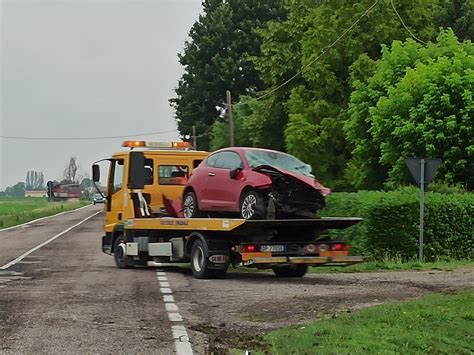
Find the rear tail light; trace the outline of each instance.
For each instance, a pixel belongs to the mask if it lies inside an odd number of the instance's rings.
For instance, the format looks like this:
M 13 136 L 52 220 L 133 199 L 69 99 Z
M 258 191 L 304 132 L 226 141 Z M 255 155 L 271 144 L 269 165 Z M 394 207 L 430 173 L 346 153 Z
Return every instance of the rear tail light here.
M 346 244 L 338 243 L 334 244 L 333 244 L 331 249 L 334 251 L 345 251 L 350 249 L 350 245 Z
M 241 248 L 240 252 L 245 253 L 251 252 L 255 252 L 259 250 L 258 249 L 257 246 L 253 245 L 242 245 Z

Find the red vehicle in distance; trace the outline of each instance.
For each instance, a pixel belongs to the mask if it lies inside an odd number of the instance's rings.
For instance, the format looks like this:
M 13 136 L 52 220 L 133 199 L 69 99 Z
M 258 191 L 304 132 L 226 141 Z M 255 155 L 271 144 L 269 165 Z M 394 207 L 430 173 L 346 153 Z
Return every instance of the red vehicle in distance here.
M 277 151 L 255 148 L 233 147 L 219 150 L 209 155 L 193 172 L 187 183 L 183 194 L 182 209 L 184 217 L 189 218 L 202 217 L 213 213 L 238 214 L 240 218 L 253 219 L 315 218 L 317 210 L 325 206 L 324 197 L 330 193 L 330 189 L 326 188 L 317 181 L 312 173 L 311 166 L 291 155 Z

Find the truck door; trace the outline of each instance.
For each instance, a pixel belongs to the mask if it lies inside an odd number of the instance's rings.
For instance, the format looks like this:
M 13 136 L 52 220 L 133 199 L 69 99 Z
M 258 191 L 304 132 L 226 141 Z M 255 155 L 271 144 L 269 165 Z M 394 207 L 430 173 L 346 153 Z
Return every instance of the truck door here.
M 124 191 L 127 192 L 124 188 L 124 159 L 113 159 L 110 166 L 107 192 L 106 207 L 106 231 L 112 231 L 116 223 L 121 222 L 123 218 L 124 197 Z

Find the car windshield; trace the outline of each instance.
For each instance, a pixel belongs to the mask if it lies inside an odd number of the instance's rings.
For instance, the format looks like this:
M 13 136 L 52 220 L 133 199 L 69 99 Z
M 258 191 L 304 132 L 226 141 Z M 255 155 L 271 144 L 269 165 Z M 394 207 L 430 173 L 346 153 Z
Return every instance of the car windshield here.
M 102 198 L 102 194 L 98 193 L 95 193 L 94 197 L 98 198 Z
M 249 166 L 253 168 L 263 165 L 267 165 L 303 175 L 311 177 L 314 177 L 312 173 L 312 169 L 310 165 L 306 164 L 295 157 L 291 155 L 285 153 L 273 151 L 258 150 L 254 149 L 250 149 L 245 151 Z

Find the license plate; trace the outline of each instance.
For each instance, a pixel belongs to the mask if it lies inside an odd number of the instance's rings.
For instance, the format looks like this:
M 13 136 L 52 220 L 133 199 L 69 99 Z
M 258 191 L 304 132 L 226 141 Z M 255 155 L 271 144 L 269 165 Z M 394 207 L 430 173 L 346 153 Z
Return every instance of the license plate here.
M 261 245 L 260 247 L 260 251 L 263 252 L 285 252 L 286 250 L 286 245 Z

